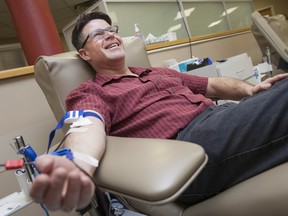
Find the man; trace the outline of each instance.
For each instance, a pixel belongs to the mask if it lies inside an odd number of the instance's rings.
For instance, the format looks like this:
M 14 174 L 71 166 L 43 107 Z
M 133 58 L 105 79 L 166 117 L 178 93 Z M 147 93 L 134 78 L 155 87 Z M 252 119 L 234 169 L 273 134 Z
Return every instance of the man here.
M 95 79 L 84 83 L 67 97 L 67 110 L 92 110 L 97 117 L 85 117 L 89 123 L 80 127 L 85 129 L 85 133 L 71 133 L 65 141 L 65 146 L 71 148 L 73 152 L 80 152 L 100 160 L 105 150 L 105 134 L 116 136 L 141 137 L 163 138 L 185 140 L 200 144 L 204 147 L 209 157 L 208 165 L 192 184 L 182 195 L 179 199 L 184 202 L 195 203 L 208 198 L 244 180 L 288 160 L 288 135 L 287 131 L 288 117 L 285 113 L 288 101 L 286 90 L 288 86 L 287 74 L 278 75 L 254 86 L 235 79 L 222 77 L 216 78 L 204 78 L 181 73 L 165 68 L 128 68 L 125 62 L 125 54 L 122 40 L 118 34 L 118 28 L 111 26 L 111 19 L 105 14 L 97 12 L 80 17 L 73 32 L 72 41 L 80 56 L 95 69 Z M 51 210 L 61 209 L 67 211 L 75 208 L 83 208 L 88 204 L 94 192 L 95 186 L 89 177 L 78 169 L 72 162 L 64 158 L 45 155 L 38 158 L 36 164 L 41 173 L 35 180 L 30 191 L 32 198 L 37 202 L 42 202 Z M 239 104 L 229 103 L 217 107 L 209 98 L 217 98 L 241 100 Z M 91 176 L 97 169 L 88 163 L 83 162 L 77 164 Z

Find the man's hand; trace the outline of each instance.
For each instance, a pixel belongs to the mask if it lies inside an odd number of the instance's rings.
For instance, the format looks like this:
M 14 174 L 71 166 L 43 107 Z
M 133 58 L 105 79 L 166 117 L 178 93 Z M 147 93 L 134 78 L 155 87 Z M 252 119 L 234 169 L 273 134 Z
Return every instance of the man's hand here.
M 282 73 L 284 74 L 279 74 L 270 78 L 269 78 L 258 84 L 257 84 L 251 89 L 252 91 L 251 95 L 254 95 L 260 92 L 268 89 L 269 88 L 275 83 L 287 77 L 288 77 L 288 73 Z
M 72 162 L 65 158 L 57 156 L 44 155 L 37 158 L 36 162 L 36 166 L 41 174 L 35 178 L 31 187 L 30 191 L 30 195 L 34 200 L 35 202 L 42 203 L 50 210 L 62 210 L 68 212 L 74 209 L 78 209 L 86 207 L 90 202 L 94 194 L 95 190 L 95 186 L 91 179 L 85 174 L 76 167 Z

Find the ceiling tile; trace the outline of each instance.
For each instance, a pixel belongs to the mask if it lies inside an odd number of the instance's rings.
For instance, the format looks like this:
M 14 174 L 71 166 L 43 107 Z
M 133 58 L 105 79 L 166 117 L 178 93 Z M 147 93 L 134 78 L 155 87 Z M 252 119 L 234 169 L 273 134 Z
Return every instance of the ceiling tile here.
M 5 2 L 5 0 L 0 0 L 0 13 L 7 12 L 7 6 Z
M 9 13 L 7 11 L 4 13 L 0 13 L 0 23 L 2 23 L 6 25 L 13 25 L 13 23 Z
M 62 0 L 64 1 L 68 4 L 66 5 L 72 6 L 86 2 L 88 2 L 88 0 Z
M 0 38 L 13 38 L 17 37 L 17 34 L 15 30 L 13 29 L 15 28 L 11 28 L 3 25 L 0 25 L 0 30 L 1 28 L 0 33 Z
M 48 0 L 48 3 L 51 10 L 52 11 L 68 7 L 69 6 L 65 1 L 61 0 Z
M 73 18 L 69 18 L 61 20 L 57 22 L 57 28 L 59 33 L 62 33 L 62 29 L 76 18 L 74 16 Z

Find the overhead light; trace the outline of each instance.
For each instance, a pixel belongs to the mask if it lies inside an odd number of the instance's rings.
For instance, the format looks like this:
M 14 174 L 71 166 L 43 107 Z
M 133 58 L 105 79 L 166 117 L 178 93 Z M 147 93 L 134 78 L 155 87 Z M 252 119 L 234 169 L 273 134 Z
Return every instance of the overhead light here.
M 226 10 L 227 12 L 227 14 L 230 14 L 239 8 L 237 7 L 232 7 L 234 8 L 230 8 Z M 222 16 L 226 16 L 226 12 L 223 12 Z
M 207 27 L 210 28 L 219 24 L 224 20 L 219 20 L 214 22 L 213 22 Z

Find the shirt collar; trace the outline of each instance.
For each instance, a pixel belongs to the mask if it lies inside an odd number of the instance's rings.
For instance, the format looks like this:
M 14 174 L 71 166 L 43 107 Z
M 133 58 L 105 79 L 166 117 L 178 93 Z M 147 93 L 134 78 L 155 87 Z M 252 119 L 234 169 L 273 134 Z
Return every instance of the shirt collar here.
M 96 83 L 100 84 L 102 86 L 109 82 L 113 81 L 114 80 L 118 80 L 124 77 L 129 77 L 129 75 L 116 76 L 114 75 L 106 75 L 98 74 L 96 73 L 93 81 Z M 129 67 L 130 71 L 134 74 L 138 75 L 139 76 L 144 76 L 151 72 L 151 69 L 135 67 Z

